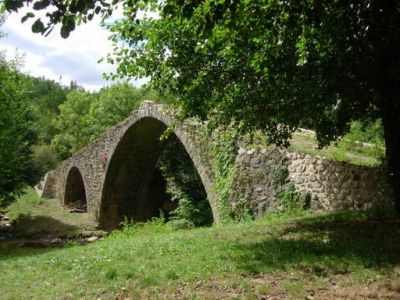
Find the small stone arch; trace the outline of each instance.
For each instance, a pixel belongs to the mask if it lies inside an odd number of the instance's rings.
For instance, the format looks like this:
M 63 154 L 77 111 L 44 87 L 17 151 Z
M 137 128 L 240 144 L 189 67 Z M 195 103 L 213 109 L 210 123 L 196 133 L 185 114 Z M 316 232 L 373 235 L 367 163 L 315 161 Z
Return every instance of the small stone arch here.
M 78 168 L 74 166 L 74 167 L 70 168 L 66 179 L 64 197 L 64 202 L 63 200 L 64 205 L 73 209 L 78 212 L 87 212 L 87 199 L 86 190 L 82 174 Z
M 151 187 L 157 162 L 166 145 L 167 141 L 159 138 L 171 124 L 166 116 L 146 113 L 132 121 L 114 149 L 106 169 L 102 192 L 99 215 L 99 223 L 108 228 L 115 227 L 123 220 L 124 216 L 137 221 L 145 221 L 155 216 L 158 212 L 160 205 L 154 197 L 155 189 Z M 184 147 L 201 179 L 211 207 L 215 221 L 217 221 L 216 212 L 214 205 L 214 195 L 210 179 L 201 162 L 201 157 L 195 144 L 182 129 L 175 129 L 173 133 Z

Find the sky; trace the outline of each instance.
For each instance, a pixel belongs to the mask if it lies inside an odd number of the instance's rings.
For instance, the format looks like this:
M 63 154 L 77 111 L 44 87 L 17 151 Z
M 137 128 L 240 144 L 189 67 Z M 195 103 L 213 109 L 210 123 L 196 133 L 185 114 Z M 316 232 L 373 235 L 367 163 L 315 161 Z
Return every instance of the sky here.
M 27 21 L 22 24 L 20 20 L 26 14 L 22 11 L 17 14 L 8 15 L 6 21 L 0 30 L 8 35 L 0 39 L 0 50 L 6 50 L 7 57 L 11 58 L 15 56 L 16 50 L 19 54 L 24 53 L 24 64 L 22 71 L 36 77 L 44 76 L 46 78 L 51 79 L 66 85 L 69 85 L 71 81 L 75 81 L 86 89 L 92 91 L 98 90 L 102 87 L 111 84 L 112 82 L 104 80 L 102 74 L 112 72 L 116 68 L 104 62 L 99 64 L 98 60 L 103 57 L 112 52 L 112 43 L 108 39 L 109 34 L 105 29 L 101 27 L 99 19 L 78 26 L 70 35 L 68 39 L 63 39 L 56 27 L 49 36 L 45 37 L 39 34 L 32 33 L 31 28 L 32 21 Z M 144 81 L 141 80 L 132 82 L 137 86 L 141 85 Z

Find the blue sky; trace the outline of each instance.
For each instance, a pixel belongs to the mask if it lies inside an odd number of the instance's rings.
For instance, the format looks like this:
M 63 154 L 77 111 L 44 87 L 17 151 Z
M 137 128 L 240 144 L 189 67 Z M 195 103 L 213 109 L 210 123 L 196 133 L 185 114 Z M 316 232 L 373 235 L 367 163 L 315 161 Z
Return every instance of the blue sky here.
M 31 33 L 31 27 L 32 21 L 21 24 L 20 20 L 24 12 L 8 15 L 4 26 L 0 29 L 8 35 L 0 39 L 0 50 L 5 50 L 8 57 L 13 57 L 17 51 L 25 55 L 23 71 L 34 76 L 43 76 L 47 78 L 55 80 L 68 85 L 71 80 L 77 81 L 77 83 L 89 90 L 97 90 L 102 87 L 111 83 L 104 80 L 101 74 L 114 71 L 115 67 L 104 63 L 98 64 L 97 61 L 112 51 L 112 44 L 108 39 L 109 33 L 100 26 L 100 22 L 97 20 L 78 26 L 68 39 L 61 38 L 59 34 L 59 30 L 55 30 L 47 37 L 37 34 Z M 135 80 L 134 85 L 139 85 L 144 81 L 136 82 Z

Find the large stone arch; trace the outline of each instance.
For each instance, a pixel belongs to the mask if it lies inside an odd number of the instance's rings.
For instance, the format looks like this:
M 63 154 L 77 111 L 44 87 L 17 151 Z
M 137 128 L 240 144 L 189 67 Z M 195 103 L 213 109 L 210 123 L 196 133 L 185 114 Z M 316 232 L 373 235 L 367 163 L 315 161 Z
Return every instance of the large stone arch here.
M 84 206 L 86 211 L 87 200 L 87 196 L 85 184 L 81 171 L 75 165 L 69 168 L 65 182 L 64 195 L 63 204 L 67 206 Z
M 156 203 L 157 192 L 150 188 L 157 162 L 167 142 L 160 137 L 174 120 L 169 115 L 159 111 L 142 110 L 138 112 L 136 118 L 130 121 L 114 149 L 107 164 L 101 197 L 99 216 L 99 223 L 106 227 L 114 227 L 121 221 L 124 216 L 140 221 L 147 220 L 157 214 L 160 205 Z M 215 206 L 215 196 L 211 180 L 204 162 L 204 158 L 201 152 L 199 143 L 192 138 L 186 128 L 178 127 L 173 129 L 173 133 L 185 148 L 193 163 L 201 179 L 211 207 L 215 222 L 219 221 L 217 210 Z
M 121 193 L 135 199 L 146 196 L 150 175 L 164 142 L 158 137 L 165 128 L 170 127 L 188 153 L 201 179 L 214 216 L 214 222 L 218 223 L 222 221 L 214 189 L 215 180 L 211 161 L 214 154 L 209 151 L 213 137 L 203 133 L 202 124 L 190 119 L 184 121 L 177 126 L 171 126 L 175 123 L 174 112 L 165 106 L 145 101 L 138 110 L 62 163 L 54 170 L 48 173 L 44 179 L 36 188 L 42 196 L 58 198 L 64 205 L 66 196 L 73 194 L 68 188 L 72 179 L 70 171 L 75 167 L 80 171 L 86 195 L 88 212 L 95 220 L 112 225 L 117 224 L 120 213 L 125 207 L 119 205 L 113 192 Z M 253 214 L 257 215 L 266 213 L 278 205 L 276 194 L 281 188 L 274 185 L 275 172 L 267 170 L 287 170 L 288 176 L 284 182 L 291 182 L 299 192 L 310 192 L 312 196 L 311 207 L 317 209 L 365 209 L 385 205 L 392 208 L 392 191 L 382 170 L 373 168 L 354 166 L 325 158 L 312 157 L 304 154 L 279 151 L 279 155 L 271 155 L 271 151 L 278 154 L 275 150 L 260 147 L 252 148 L 240 139 L 236 142 L 239 147 L 234 166 L 229 204 L 234 214 L 236 207 L 243 207 L 243 201 L 250 207 Z M 125 185 L 128 181 L 120 176 L 131 176 L 130 170 L 136 170 L 134 190 L 124 189 L 129 193 L 118 191 L 119 184 Z M 146 204 L 138 202 L 137 208 Z M 139 217 L 146 218 L 146 211 Z M 114 181 L 118 184 L 108 185 Z

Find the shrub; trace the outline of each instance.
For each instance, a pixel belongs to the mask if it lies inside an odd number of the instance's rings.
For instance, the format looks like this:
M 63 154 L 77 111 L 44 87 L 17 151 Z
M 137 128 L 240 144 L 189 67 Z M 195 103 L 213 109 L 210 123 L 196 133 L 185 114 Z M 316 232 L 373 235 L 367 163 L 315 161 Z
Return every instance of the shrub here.
M 278 199 L 280 206 L 281 210 L 286 213 L 293 213 L 301 211 L 309 208 L 311 200 L 311 194 L 308 192 L 300 192 L 296 191 L 293 183 L 289 183 L 284 185 L 281 190 L 278 194 Z
M 213 220 L 211 210 L 209 205 L 206 199 L 196 202 L 192 200 L 187 196 L 183 196 L 179 201 L 179 206 L 171 214 L 171 223 L 174 227 L 179 228 L 190 228 L 194 227 L 199 226 L 211 225 Z
M 52 151 L 50 145 L 36 145 L 31 149 L 33 150 L 32 161 L 34 166 L 37 171 L 38 178 L 34 178 L 34 182 L 38 182 L 43 175 L 50 170 L 55 168 L 58 162 L 56 157 Z
M 362 154 L 376 158 L 378 160 L 383 162 L 385 157 L 385 147 L 383 135 L 383 129 L 381 120 L 380 119 L 374 122 L 364 124 L 360 122 L 354 122 L 351 124 L 350 131 L 342 138 L 338 144 L 339 148 L 347 151 L 351 150 Z

